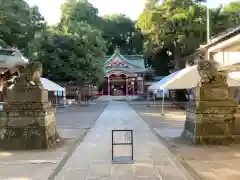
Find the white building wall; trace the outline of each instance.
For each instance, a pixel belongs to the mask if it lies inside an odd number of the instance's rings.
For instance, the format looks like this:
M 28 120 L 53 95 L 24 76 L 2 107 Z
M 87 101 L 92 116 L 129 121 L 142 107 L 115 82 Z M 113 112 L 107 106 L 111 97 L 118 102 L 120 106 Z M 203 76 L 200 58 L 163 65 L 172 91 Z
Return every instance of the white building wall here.
M 240 52 L 218 52 L 212 55 L 213 60 L 214 60 L 219 63 L 223 65 L 226 65 L 235 63 L 239 62 L 240 64 Z

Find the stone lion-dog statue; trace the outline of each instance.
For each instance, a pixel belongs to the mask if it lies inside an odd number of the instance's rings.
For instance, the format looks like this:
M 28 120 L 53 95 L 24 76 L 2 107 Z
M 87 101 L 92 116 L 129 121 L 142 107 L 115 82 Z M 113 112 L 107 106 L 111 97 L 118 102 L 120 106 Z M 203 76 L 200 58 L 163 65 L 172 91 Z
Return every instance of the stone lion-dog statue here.
M 24 70 L 20 75 L 20 77 L 17 77 L 14 82 L 14 86 L 23 86 L 30 87 L 34 86 L 39 88 L 42 89 L 43 89 L 43 86 L 41 82 L 42 71 L 42 65 L 41 63 L 36 61 L 37 62 L 32 62 L 27 65 Z
M 219 64 L 216 62 L 212 60 L 200 60 L 198 64 L 198 65 L 197 69 L 201 78 L 200 83 L 203 84 L 226 84 L 227 82 L 227 73 L 220 71 L 218 71 Z

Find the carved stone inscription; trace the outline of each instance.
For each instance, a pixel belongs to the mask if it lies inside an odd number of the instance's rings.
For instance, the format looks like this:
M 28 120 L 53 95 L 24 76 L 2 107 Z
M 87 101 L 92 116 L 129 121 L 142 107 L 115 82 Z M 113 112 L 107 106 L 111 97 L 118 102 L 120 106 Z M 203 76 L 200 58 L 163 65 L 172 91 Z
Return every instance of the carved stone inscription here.
M 45 103 L 18 103 L 4 104 L 4 108 L 5 110 L 9 110 L 13 109 L 13 110 L 17 109 L 22 110 L 35 110 L 39 109 L 38 110 L 50 108 L 51 107 L 51 103 L 49 102 Z
M 1 130 L 0 133 L 0 139 L 3 140 L 8 137 L 8 138 L 17 136 L 15 132 L 11 130 L 5 128 Z
M 56 123 L 53 110 L 51 104 L 48 100 L 48 91 L 43 89 L 40 78 L 42 69 L 41 65 L 37 63 L 31 63 L 25 68 L 25 72 L 18 77 L 13 84 L 14 85 L 12 89 L 8 89 L 3 107 L 3 111 L 0 112 L 0 126 L 1 124 L 0 133 L 0 148 L 3 149 L 17 150 L 22 149 L 46 149 L 59 142 L 57 139 L 59 137 L 56 130 Z
M 214 88 L 211 90 L 211 95 L 215 100 L 215 98 L 219 100 L 224 100 L 228 98 L 228 89 Z
M 239 138 L 234 136 L 234 122 L 235 120 L 234 115 L 237 104 L 235 100 L 229 95 L 229 91 L 227 83 L 227 75 L 223 72 L 218 72 L 218 65 L 211 60 L 204 60 L 201 62 L 199 62 L 198 67 L 199 74 L 201 78 L 201 82 L 196 89 L 196 100 L 195 105 L 189 104 L 190 107 L 187 108 L 188 113 L 187 113 L 183 135 L 193 141 L 193 143 L 204 144 L 228 144 L 233 142 L 234 138 Z
M 43 111 L 30 111 L 32 110 L 24 111 L 18 111 L 8 112 L 9 117 L 30 117 L 28 116 L 33 117 L 42 117 L 52 114 L 52 111 L 50 111 L 51 109 L 47 111 L 41 110 Z

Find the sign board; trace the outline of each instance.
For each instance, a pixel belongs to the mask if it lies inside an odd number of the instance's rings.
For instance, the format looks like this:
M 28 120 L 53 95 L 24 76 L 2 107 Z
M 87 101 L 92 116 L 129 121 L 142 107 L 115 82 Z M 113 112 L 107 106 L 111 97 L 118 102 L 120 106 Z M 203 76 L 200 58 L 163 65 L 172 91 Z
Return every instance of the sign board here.
M 129 164 L 133 163 L 133 130 L 112 130 L 112 163 L 115 164 Z

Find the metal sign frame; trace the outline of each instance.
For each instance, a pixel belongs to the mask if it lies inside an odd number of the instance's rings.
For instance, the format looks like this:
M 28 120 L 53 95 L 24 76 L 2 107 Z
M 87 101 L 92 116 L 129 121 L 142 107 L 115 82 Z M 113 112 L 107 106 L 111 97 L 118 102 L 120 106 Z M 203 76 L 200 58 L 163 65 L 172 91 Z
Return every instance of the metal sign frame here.
M 112 163 L 119 164 L 126 164 L 133 163 L 133 156 L 134 158 L 133 153 L 133 130 L 112 130 Z M 127 145 L 129 146 L 130 144 L 131 148 L 131 154 L 130 158 L 126 159 L 121 159 L 121 158 L 117 160 L 113 157 L 115 157 L 114 154 L 114 146 L 118 146 L 120 145 Z M 118 143 L 114 143 L 114 132 L 126 132 L 130 133 L 130 142 L 124 142 Z M 126 140 L 129 137 L 125 137 Z M 119 158 L 118 156 L 117 158 Z

